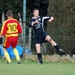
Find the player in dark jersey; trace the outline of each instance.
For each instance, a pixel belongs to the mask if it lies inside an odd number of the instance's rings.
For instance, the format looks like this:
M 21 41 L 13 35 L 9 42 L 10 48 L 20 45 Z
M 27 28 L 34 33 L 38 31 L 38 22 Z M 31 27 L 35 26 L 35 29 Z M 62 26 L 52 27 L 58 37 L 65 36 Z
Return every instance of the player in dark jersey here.
M 39 63 L 42 64 L 43 63 L 42 59 L 42 55 L 41 52 L 40 47 L 43 41 L 47 41 L 53 45 L 51 46 L 54 46 L 56 48 L 57 52 L 62 51 L 63 51 L 51 37 L 44 31 L 44 21 L 47 20 L 48 22 L 52 22 L 54 19 L 54 17 L 52 16 L 42 16 L 44 17 L 40 16 L 39 15 L 39 10 L 38 9 L 34 9 L 33 11 L 33 15 L 34 15 L 31 19 L 29 23 L 29 27 L 33 27 L 35 33 L 35 37 L 34 40 L 37 53 Z

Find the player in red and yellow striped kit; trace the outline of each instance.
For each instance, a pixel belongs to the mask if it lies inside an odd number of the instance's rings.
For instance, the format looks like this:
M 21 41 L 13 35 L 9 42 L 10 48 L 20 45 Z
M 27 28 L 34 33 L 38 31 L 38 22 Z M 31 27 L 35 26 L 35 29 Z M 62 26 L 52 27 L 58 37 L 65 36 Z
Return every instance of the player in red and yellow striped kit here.
M 3 49 L 5 57 L 8 63 L 11 63 L 11 60 L 7 51 L 5 50 L 11 46 L 13 47 L 13 50 L 17 60 L 18 64 L 20 64 L 20 58 L 18 52 L 16 48 L 16 46 L 18 42 L 18 34 L 20 33 L 21 34 L 22 33 L 22 29 L 19 23 L 16 19 L 13 18 L 13 15 L 12 10 L 8 10 L 6 15 L 8 19 L 4 22 L 1 30 L 1 34 L 0 37 L 5 36 L 4 44 L 3 45 Z

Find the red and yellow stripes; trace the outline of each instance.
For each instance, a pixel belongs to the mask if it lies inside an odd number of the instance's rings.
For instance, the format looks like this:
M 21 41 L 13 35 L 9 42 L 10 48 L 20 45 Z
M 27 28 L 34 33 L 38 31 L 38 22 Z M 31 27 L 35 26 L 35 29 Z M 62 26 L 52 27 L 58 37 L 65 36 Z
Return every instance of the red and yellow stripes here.
M 4 36 L 6 32 L 6 22 L 8 21 L 5 21 L 2 26 L 1 32 L 1 36 Z
M 19 23 L 16 19 L 10 18 L 6 20 L 3 24 L 1 31 L 1 36 L 11 37 L 11 36 L 15 37 L 13 36 L 18 36 L 18 33 L 22 33 L 22 29 Z

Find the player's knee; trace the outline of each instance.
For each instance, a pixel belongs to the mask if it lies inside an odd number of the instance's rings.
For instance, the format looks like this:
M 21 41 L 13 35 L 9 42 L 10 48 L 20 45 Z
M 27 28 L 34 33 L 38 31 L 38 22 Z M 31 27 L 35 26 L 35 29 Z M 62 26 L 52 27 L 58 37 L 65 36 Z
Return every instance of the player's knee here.
M 51 43 L 52 39 L 52 38 L 50 38 L 49 40 Z
M 36 47 L 36 51 L 39 51 L 40 49 L 40 45 L 38 45 L 34 46 Z
M 46 40 L 50 42 L 52 41 L 52 38 L 51 37 L 47 37 L 47 39 Z
M 41 49 L 38 47 L 36 47 L 36 51 L 39 51 Z

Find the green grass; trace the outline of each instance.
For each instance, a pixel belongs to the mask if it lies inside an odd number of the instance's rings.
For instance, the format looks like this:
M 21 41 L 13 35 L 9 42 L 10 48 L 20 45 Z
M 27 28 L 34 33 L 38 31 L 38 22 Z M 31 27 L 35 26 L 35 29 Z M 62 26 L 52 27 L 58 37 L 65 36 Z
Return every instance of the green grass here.
M 0 59 L 0 75 L 75 75 L 75 63 L 68 62 L 66 63 L 50 63 L 44 62 L 44 64 L 43 65 L 39 65 L 37 62 L 33 62 L 29 60 L 28 61 L 22 60 L 21 64 L 17 64 L 15 60 L 14 61 L 13 59 L 11 64 L 6 64 L 5 60 L 4 59 Z

